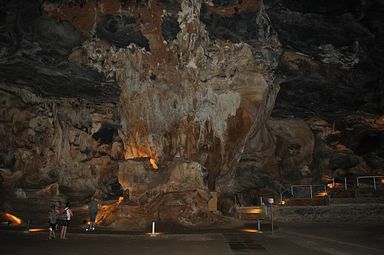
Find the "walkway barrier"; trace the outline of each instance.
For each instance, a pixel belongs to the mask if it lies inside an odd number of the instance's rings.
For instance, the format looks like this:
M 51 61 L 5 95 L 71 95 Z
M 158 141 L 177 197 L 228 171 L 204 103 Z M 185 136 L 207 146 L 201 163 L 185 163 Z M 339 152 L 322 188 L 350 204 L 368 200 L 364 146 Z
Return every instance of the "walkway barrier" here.
M 360 176 L 355 179 L 348 179 L 345 177 L 336 178 L 332 178 L 330 182 L 326 185 L 292 185 L 288 188 L 280 192 L 280 203 L 284 204 L 285 199 L 289 198 L 298 199 L 312 199 L 331 195 L 330 191 L 342 191 L 345 196 L 345 192 L 352 192 L 352 197 L 358 197 L 359 190 L 364 189 L 365 190 L 370 189 L 373 191 L 384 191 L 384 176 Z M 335 195 L 334 193 L 331 194 Z
M 235 205 L 236 211 L 239 216 L 240 219 L 245 220 L 257 221 L 257 227 L 259 232 L 261 229 L 261 220 L 265 220 L 268 216 L 268 212 L 267 207 L 263 201 L 263 197 L 260 197 L 260 206 L 242 206 L 239 200 L 235 194 Z
M 282 206 L 285 202 L 284 198 L 288 198 L 292 197 L 291 190 L 292 189 L 288 188 L 286 189 L 281 192 L 280 193 L 280 203 Z
M 291 185 L 290 189 L 292 197 L 297 198 L 308 198 L 321 197 L 326 196 L 327 190 L 327 189 L 326 185 Z
M 284 190 L 280 193 L 280 204 L 283 205 L 287 202 L 286 199 L 308 199 L 323 198 L 327 196 L 328 195 L 327 190 L 327 186 L 325 185 L 291 185 L 290 187 Z
M 359 188 L 364 186 L 367 187 L 373 187 L 373 188 L 375 191 L 379 189 L 384 189 L 384 176 L 359 176 L 361 177 L 357 177 L 357 187 Z
M 332 183 L 328 183 L 327 186 L 327 187 L 331 189 L 337 187 L 337 184 L 341 184 L 343 186 L 344 190 L 348 190 L 348 182 L 346 177 L 342 178 L 332 178 Z

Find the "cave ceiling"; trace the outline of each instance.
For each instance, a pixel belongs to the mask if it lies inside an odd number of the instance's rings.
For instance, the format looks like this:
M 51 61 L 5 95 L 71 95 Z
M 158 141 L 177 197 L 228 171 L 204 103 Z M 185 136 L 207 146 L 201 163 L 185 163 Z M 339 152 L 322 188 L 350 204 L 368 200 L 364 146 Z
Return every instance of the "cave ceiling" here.
M 158 38 L 152 40 L 152 44 L 159 44 L 160 40 L 172 41 L 180 30 L 176 17 L 181 5 L 178 1 L 157 1 L 156 5 L 167 14 L 161 20 L 148 23 L 142 16 L 149 12 L 148 1 L 142 1 L 101 1 L 98 5 L 92 1 L 1 1 L 1 58 L 0 69 L 2 86 L 9 88 L 26 88 L 39 95 L 50 97 L 76 97 L 110 102 L 117 101 L 120 93 L 115 77 L 107 77 L 93 68 L 71 62 L 70 55 L 74 49 L 90 38 L 98 38 L 118 47 L 125 47 L 132 43 L 160 55 L 165 52 L 157 45 L 151 51 L 148 39 L 143 33 L 149 34 L 151 29 L 157 29 Z M 281 73 L 281 89 L 273 115 L 289 115 L 298 111 L 303 116 L 327 114 L 336 110 L 347 111 L 362 110 L 377 113 L 383 110 L 382 68 L 383 58 L 382 4 L 378 1 L 339 1 L 335 4 L 331 1 L 283 1 L 269 0 L 264 2 L 270 20 L 284 48 L 279 69 Z M 255 46 L 258 42 L 257 8 L 253 1 L 214 1 L 201 3 L 202 9 L 200 17 L 212 39 L 228 40 L 235 43 L 243 42 Z M 131 15 L 117 15 L 123 11 Z

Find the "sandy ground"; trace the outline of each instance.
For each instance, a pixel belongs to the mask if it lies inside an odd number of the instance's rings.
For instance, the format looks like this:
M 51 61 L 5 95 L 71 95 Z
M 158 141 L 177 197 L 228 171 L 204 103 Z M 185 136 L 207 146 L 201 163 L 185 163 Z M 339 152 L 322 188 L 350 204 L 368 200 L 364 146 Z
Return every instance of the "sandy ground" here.
M 139 232 L 116 232 L 105 229 L 97 229 L 93 233 L 86 232 L 79 228 L 69 229 L 68 240 L 47 240 L 48 233 L 46 229 L 42 232 L 26 232 L 22 229 L 17 229 L 6 227 L 0 227 L 0 255 L 6 255 L 10 254 L 15 255 L 19 254 L 40 255 L 44 254 L 67 255 L 90 254 L 88 255 L 117 254 L 141 255 L 152 254 L 182 255 L 196 254 L 219 255 L 240 254 L 309 255 L 316 255 L 320 254 L 329 255 L 380 255 L 384 254 L 384 222 L 380 223 L 338 224 L 325 223 L 297 224 L 286 224 L 278 223 L 273 236 L 270 230 L 270 225 L 262 225 L 263 233 L 249 233 L 237 228 L 233 229 L 186 230 L 186 229 L 171 231 L 162 234 L 154 238 Z M 254 225 L 246 227 L 248 229 L 255 229 Z

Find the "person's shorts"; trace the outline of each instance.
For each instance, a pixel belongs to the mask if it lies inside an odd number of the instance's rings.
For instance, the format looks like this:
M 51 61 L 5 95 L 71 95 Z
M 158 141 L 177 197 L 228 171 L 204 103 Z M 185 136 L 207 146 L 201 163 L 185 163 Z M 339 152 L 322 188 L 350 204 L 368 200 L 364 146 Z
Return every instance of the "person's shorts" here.
M 94 222 L 96 219 L 96 217 L 97 213 L 90 213 L 90 221 Z
M 53 229 L 54 230 L 56 230 L 56 225 L 58 224 L 54 223 L 49 223 L 49 227 Z
M 70 221 L 68 220 L 62 220 L 61 224 L 62 222 L 62 226 L 64 226 L 68 227 L 70 225 Z

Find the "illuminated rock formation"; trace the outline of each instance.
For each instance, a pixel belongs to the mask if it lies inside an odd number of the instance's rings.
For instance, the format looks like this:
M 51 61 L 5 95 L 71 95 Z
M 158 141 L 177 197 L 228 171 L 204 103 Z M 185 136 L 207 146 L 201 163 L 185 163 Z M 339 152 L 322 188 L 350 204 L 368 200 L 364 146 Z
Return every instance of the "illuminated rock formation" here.
M 48 202 L 71 200 L 80 217 L 85 217 L 85 204 L 93 194 L 102 201 L 102 210 L 98 219 L 99 224 L 125 228 L 143 228 L 154 219 L 192 225 L 224 222 L 223 218 L 208 212 L 207 204 L 211 191 L 219 191 L 219 208 L 224 214 L 233 212 L 234 194 L 242 193 L 244 202 L 250 204 L 261 194 L 276 195 L 290 184 L 309 184 L 336 177 L 383 173 L 384 151 L 383 142 L 383 70 L 381 18 L 372 10 L 384 7 L 376 1 L 342 1 L 342 5 L 329 3 L 308 5 L 306 1 L 252 0 L 237 1 L 205 0 L 155 0 L 121 1 L 117 0 L 55 1 L 26 1 L 21 7 L 14 1 L 2 2 L 0 39 L 0 187 L 2 194 L 11 194 L 0 198 L 1 206 L 24 213 L 27 205 L 45 213 Z

